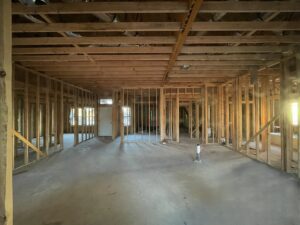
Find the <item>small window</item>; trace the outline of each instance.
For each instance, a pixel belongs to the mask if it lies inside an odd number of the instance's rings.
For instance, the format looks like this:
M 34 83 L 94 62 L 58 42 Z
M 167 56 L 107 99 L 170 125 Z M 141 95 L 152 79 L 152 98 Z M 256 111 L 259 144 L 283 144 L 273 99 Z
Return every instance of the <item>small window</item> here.
M 88 107 L 84 107 L 83 111 L 82 108 L 78 108 L 78 124 L 79 126 L 84 125 L 90 126 L 95 124 L 95 112 L 94 108 Z M 75 108 L 71 108 L 70 115 L 69 114 L 69 119 L 71 126 L 75 126 Z M 85 114 L 86 121 L 84 121 L 83 114 L 84 112 Z
M 113 103 L 112 99 L 100 99 L 99 103 L 101 104 L 99 105 L 112 105 Z
M 122 108 L 123 114 L 123 121 L 124 127 L 127 127 L 131 125 L 131 108 L 127 106 L 123 106 Z

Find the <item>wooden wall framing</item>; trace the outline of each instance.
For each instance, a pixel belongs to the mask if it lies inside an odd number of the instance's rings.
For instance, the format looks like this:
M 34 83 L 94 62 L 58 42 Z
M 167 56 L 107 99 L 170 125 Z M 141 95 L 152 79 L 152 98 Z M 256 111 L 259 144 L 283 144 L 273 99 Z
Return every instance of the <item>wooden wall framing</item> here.
M 97 125 L 95 117 L 97 113 L 97 96 L 88 90 L 54 79 L 43 74 L 32 70 L 17 64 L 15 65 L 14 96 L 14 121 L 20 121 L 14 124 L 14 129 L 27 141 L 34 144 L 38 150 L 48 155 L 64 149 L 64 134 L 74 134 L 74 145 L 92 138 L 96 135 Z M 14 143 L 15 143 L 14 160 L 15 168 L 27 165 L 40 159 L 40 155 L 24 143 L 20 142 L 20 138 L 16 137 Z

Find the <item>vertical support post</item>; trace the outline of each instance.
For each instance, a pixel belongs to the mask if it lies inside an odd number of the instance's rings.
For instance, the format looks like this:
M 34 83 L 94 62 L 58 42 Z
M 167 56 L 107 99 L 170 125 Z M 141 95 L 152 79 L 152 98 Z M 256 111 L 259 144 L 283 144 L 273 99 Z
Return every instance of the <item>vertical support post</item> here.
M 219 129 L 218 134 L 219 142 L 220 140 L 220 138 L 224 138 L 225 136 L 225 131 L 224 120 L 225 116 L 224 109 L 224 88 L 223 86 L 219 86 L 218 91 L 219 95 L 218 102 L 219 104 L 218 117 L 217 121 Z
M 54 93 L 54 117 L 53 121 L 54 127 L 54 142 L 55 148 L 57 151 L 58 137 L 58 115 L 57 111 L 58 113 L 57 107 L 58 109 L 57 104 L 57 81 L 54 81 L 54 90 L 55 88 Z
M 79 117 L 78 101 L 78 91 L 75 87 L 73 90 L 74 96 L 73 95 L 74 99 L 74 145 L 77 145 L 79 142 L 78 125 L 79 120 L 78 115 Z
M 280 86 L 280 120 L 281 142 L 281 165 L 283 170 L 289 172 L 291 167 L 290 157 L 291 145 L 289 142 L 290 131 L 289 133 L 290 127 L 289 114 L 290 114 L 287 109 L 289 109 L 288 99 L 289 93 L 289 89 L 291 85 L 289 81 L 290 74 L 289 73 L 289 61 L 282 61 L 281 64 Z
M 60 84 L 60 149 L 64 149 L 64 85 L 62 81 Z
M 157 96 L 157 88 L 155 88 L 155 140 L 157 143 L 157 137 L 158 131 L 157 133 L 158 121 L 158 111 Z
M 150 134 L 151 126 L 151 111 L 150 113 L 151 109 L 151 104 L 150 106 L 151 102 L 151 95 L 150 97 L 151 93 L 150 89 L 149 87 L 148 93 L 149 97 L 148 95 L 148 121 L 149 135 L 149 140 L 148 140 L 150 143 L 150 138 L 151 138 Z
M 176 117 L 175 115 L 176 124 L 175 122 L 176 126 L 176 141 L 179 142 L 180 131 L 179 128 L 179 121 L 180 123 L 179 118 L 180 114 L 179 109 L 180 108 L 179 103 L 179 90 L 177 87 L 176 98 L 176 102 L 175 106 L 176 105 L 175 113 Z
M 238 82 L 237 89 L 237 98 L 238 102 L 237 106 L 238 118 L 237 125 L 238 125 L 237 146 L 236 150 L 240 149 L 242 142 L 243 137 L 242 126 L 243 122 L 242 124 L 242 85 L 241 78 L 238 78 L 237 81 Z
M 28 73 L 29 72 L 25 71 L 25 82 L 24 105 L 24 135 L 27 140 L 29 139 L 29 86 L 29 80 Z M 29 163 L 29 149 L 28 145 L 25 145 L 24 154 L 24 163 L 25 165 Z
M 36 110 L 35 114 L 36 118 L 35 117 L 36 123 L 35 121 L 36 127 L 36 145 L 39 150 L 40 148 L 40 76 L 37 75 L 37 79 L 36 94 Z M 39 160 L 40 156 L 37 152 L 36 155 L 36 159 Z
M 230 136 L 229 131 L 230 131 L 229 128 L 229 97 L 228 88 L 226 85 L 225 90 L 225 133 L 226 145 L 229 145 L 229 138 Z
M 250 112 L 249 95 L 249 83 L 248 78 L 245 86 L 245 123 L 246 137 L 246 141 L 248 141 L 250 137 Z M 248 144 L 246 147 L 247 149 L 247 155 L 249 155 L 250 151 Z
M 160 103 L 159 101 L 160 107 L 159 105 L 160 109 L 160 140 L 163 141 L 166 137 L 166 112 L 165 103 L 164 88 L 160 88 Z
M 193 110 L 193 103 L 191 102 L 189 102 L 188 110 L 189 122 L 189 130 L 191 140 L 193 137 L 193 133 L 192 129 L 193 130 L 192 122 L 192 118 L 193 112 L 192 114 Z
M 196 119 L 195 117 L 196 127 L 196 139 L 200 140 L 198 139 L 200 138 L 199 133 L 199 104 L 200 103 L 196 102 L 196 106 L 194 107 L 196 107 L 195 112 L 196 116 L 195 114 Z
M 238 141 L 237 136 L 238 132 L 237 131 L 238 127 L 237 123 L 238 121 L 237 102 L 237 86 L 238 84 L 237 79 L 235 79 L 232 84 L 232 92 L 231 117 L 232 127 L 231 125 L 232 141 L 232 145 L 234 150 L 237 150 L 237 143 Z
M 207 144 L 208 142 L 208 96 L 207 87 L 205 84 L 204 89 L 204 138 L 205 136 L 204 140 L 204 144 Z
M 51 117 L 50 110 L 50 101 L 49 94 L 51 85 L 51 81 L 52 80 L 48 79 L 46 81 L 46 85 L 45 102 L 45 135 L 44 139 L 45 143 L 44 142 L 45 147 L 45 151 L 48 156 L 49 153 L 50 135 L 50 115 Z
M 133 89 L 133 115 L 132 113 L 133 119 L 133 133 L 135 136 L 136 132 L 136 98 L 135 89 Z
M 122 89 L 121 98 L 120 114 L 120 128 L 121 144 L 125 143 L 124 142 L 124 117 L 123 113 L 124 101 L 124 89 Z
M 13 114 L 12 123 L 12 129 L 15 130 L 17 126 L 18 120 L 19 117 L 22 122 L 22 106 L 18 104 L 19 102 L 16 94 L 15 85 L 15 66 L 16 65 L 12 64 L 12 116 Z M 15 156 L 17 152 L 17 140 L 13 134 L 12 149 L 13 156 L 12 159 L 12 167 L 14 170 Z M 22 126 L 21 124 L 20 128 L 21 134 L 22 132 Z M 18 111 L 19 113 L 20 111 L 20 117 L 19 115 Z
M 12 133 L 12 61 L 11 57 L 12 53 L 11 48 L 12 44 L 11 39 L 11 17 L 11 1 L 7 0 L 1 0 L 0 3 L 0 70 L 0 131 L 0 179 L 0 224 L 11 225 L 13 224 L 13 201 L 12 172 L 13 168 L 12 163 L 13 157 L 12 140 L 13 142 Z
M 255 113 L 254 117 L 255 123 L 254 133 L 257 133 L 260 129 L 260 97 L 259 84 L 259 80 L 257 77 L 254 84 L 254 94 L 253 99 L 255 106 Z M 259 157 L 260 147 L 260 135 L 257 135 L 255 139 L 256 153 L 256 159 L 260 158 Z M 257 76 L 257 72 L 256 70 L 254 76 Z
M 270 114 L 270 106 L 271 108 L 270 101 L 270 78 L 268 77 L 266 77 L 266 118 L 268 122 L 271 119 Z M 270 136 L 271 128 L 270 130 L 271 125 L 270 124 L 266 130 L 266 147 L 267 159 L 267 163 L 270 164 L 271 162 L 270 158 L 271 150 L 271 143 Z
M 298 176 L 300 179 L 300 90 L 298 93 Z M 296 54 L 296 64 L 297 72 L 296 70 L 297 75 L 297 79 L 299 79 L 300 81 L 300 53 Z M 300 84 L 300 82 L 299 81 L 298 84 L 298 88 Z M 275 82 L 275 81 L 276 80 L 272 81 Z
M 98 97 L 96 94 L 94 97 L 94 107 L 95 107 L 94 111 L 95 115 L 94 116 L 95 120 L 95 124 L 94 129 L 95 129 L 94 134 L 94 136 L 99 136 L 98 130 L 99 124 L 99 110 L 98 103 L 99 105 L 98 101 L 99 103 Z M 117 124 L 117 116 L 115 122 L 112 122 L 116 124 Z M 117 101 L 116 99 L 113 101 Z M 113 104 L 115 104 L 114 102 Z

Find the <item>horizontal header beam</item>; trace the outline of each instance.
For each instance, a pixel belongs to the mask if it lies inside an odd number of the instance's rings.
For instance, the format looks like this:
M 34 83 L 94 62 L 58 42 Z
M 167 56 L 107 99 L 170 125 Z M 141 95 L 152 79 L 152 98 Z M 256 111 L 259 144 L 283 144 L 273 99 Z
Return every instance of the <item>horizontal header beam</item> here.
M 19 38 L 13 38 L 13 46 L 20 46 L 53 45 L 68 45 L 77 44 L 81 45 L 86 44 L 98 44 L 100 43 L 104 45 L 133 44 L 175 44 L 177 38 L 170 36 L 164 36 L 160 37 L 156 36 L 142 37 L 135 37 L 113 36 L 107 37 L 53 37 Z M 185 44 L 211 44 L 215 43 L 219 44 L 238 43 L 238 44 L 245 43 L 254 43 L 252 44 L 261 43 L 272 43 L 276 44 L 281 43 L 300 43 L 300 35 L 292 35 L 282 36 L 268 35 L 266 36 L 204 36 L 191 36 L 187 37 Z
M 19 33 L 24 33 L 33 32 L 37 33 L 44 32 L 68 32 L 72 31 L 77 32 L 113 32 L 136 31 L 180 31 L 181 24 L 178 22 L 120 22 L 116 23 L 54 23 L 50 24 L 36 23 L 17 23 L 12 25 L 12 32 Z M 296 30 L 300 30 L 300 23 L 292 21 L 293 22 L 257 22 L 241 21 L 239 22 L 195 22 L 193 23 L 191 31 L 253 31 L 251 30 L 261 31 Z
M 128 61 L 135 60 L 140 61 L 149 60 L 154 61 L 169 60 L 170 55 L 164 54 L 143 54 L 139 55 L 93 55 L 88 57 L 84 55 L 14 55 L 12 60 L 19 61 L 89 61 L 91 57 L 94 61 L 111 61 L 118 60 Z M 178 60 L 189 60 L 193 61 L 204 60 L 212 61 L 217 60 L 238 60 L 236 61 L 243 60 L 280 60 L 282 54 L 240 54 L 218 55 L 199 55 L 193 54 L 195 55 L 182 55 L 178 56 Z
M 130 2 L 118 1 L 120 2 L 93 2 L 85 3 L 81 2 L 73 3 L 51 3 L 47 5 L 35 6 L 27 6 L 17 3 L 12 3 L 12 10 L 14 15 L 19 14 L 76 14 L 99 13 L 187 13 L 188 9 L 188 3 L 181 1 L 170 1 Z M 225 12 L 238 13 L 271 12 L 300 12 L 300 3 L 292 1 L 242 1 L 238 2 L 232 1 L 209 1 L 202 4 L 201 11 L 203 13 L 221 13 Z
M 18 55 L 25 55 L 48 54 L 70 54 L 81 53 L 104 54 L 108 53 L 111 54 L 123 54 L 134 53 L 138 54 L 143 53 L 172 53 L 172 46 L 167 47 L 77 47 L 62 47 L 26 48 L 13 48 L 13 54 Z M 214 53 L 266 53 L 270 52 L 272 53 L 291 52 L 294 48 L 290 46 L 186 46 L 182 48 L 181 53 L 186 54 Z

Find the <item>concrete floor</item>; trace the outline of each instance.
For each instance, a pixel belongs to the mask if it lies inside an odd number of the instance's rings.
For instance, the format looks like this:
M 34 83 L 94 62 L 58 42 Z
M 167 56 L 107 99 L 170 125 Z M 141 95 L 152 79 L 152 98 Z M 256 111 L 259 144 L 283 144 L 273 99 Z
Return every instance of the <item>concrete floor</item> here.
M 118 141 L 111 142 L 94 139 L 57 154 L 36 164 L 26 172 L 14 176 L 14 183 L 15 225 L 178 225 L 300 225 L 300 183 L 298 179 L 261 163 L 253 161 L 221 146 L 215 145 L 203 146 L 202 163 L 193 163 L 194 145 L 182 143 L 178 145 L 172 143 L 167 145 L 144 143 L 127 143 L 120 146 Z

